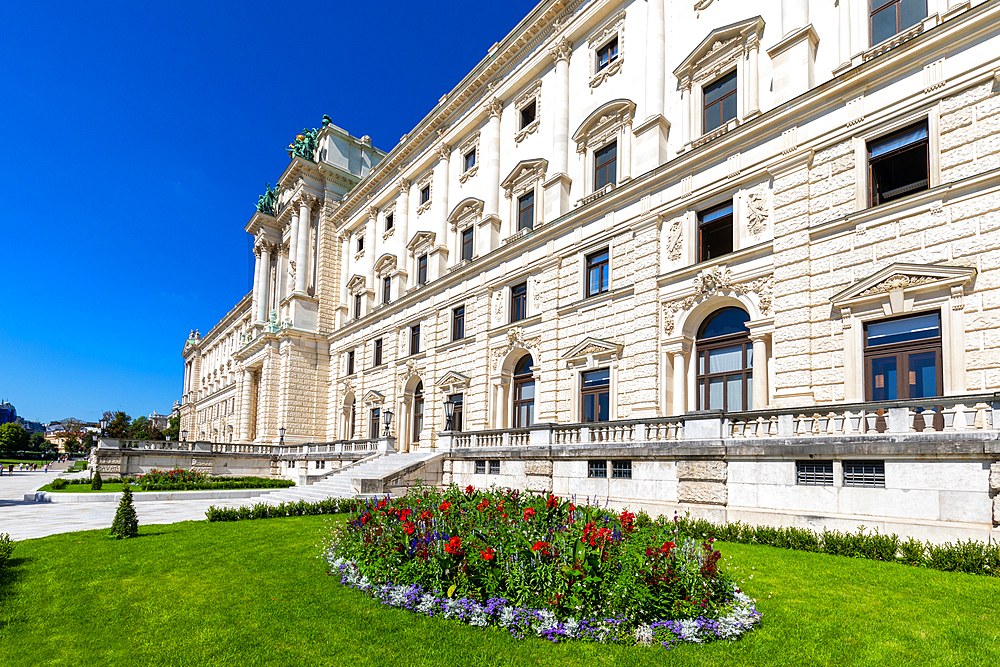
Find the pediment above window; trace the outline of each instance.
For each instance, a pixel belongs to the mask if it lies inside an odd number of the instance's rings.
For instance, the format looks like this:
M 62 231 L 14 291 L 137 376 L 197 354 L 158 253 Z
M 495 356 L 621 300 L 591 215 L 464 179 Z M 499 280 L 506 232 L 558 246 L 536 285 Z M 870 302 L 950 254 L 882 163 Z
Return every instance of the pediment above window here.
M 358 275 L 356 274 L 348 281 L 347 286 L 349 292 L 353 294 L 359 294 L 364 292 L 366 288 L 366 281 L 364 276 Z
M 370 390 L 363 396 L 362 402 L 367 405 L 375 405 L 383 403 L 385 398 L 384 394 L 375 390 Z
M 470 224 L 477 222 L 481 219 L 484 206 L 483 200 L 472 197 L 463 200 L 456 205 L 448 217 L 449 222 L 453 227 L 457 226 L 464 227 Z
M 381 256 L 374 265 L 374 270 L 376 275 L 383 276 L 395 271 L 397 264 L 397 258 L 395 254 L 386 253 Z
M 518 192 L 523 189 L 529 189 L 528 186 L 532 185 L 538 181 L 544 181 L 548 163 L 546 159 L 538 159 L 524 160 L 518 163 L 505 179 L 501 183 L 501 187 L 506 191 L 506 196 L 511 197 L 513 192 Z
M 575 361 L 585 360 L 589 357 L 593 357 L 600 360 L 606 360 L 615 357 L 620 357 L 624 347 L 623 345 L 592 337 L 588 337 L 564 354 L 562 358 L 570 362 Z
M 977 273 L 976 268 L 938 265 L 926 265 L 894 263 L 866 278 L 855 283 L 831 298 L 832 305 L 840 309 L 845 320 L 850 318 L 852 310 L 858 311 L 881 305 L 885 314 L 898 314 L 911 311 L 915 300 L 935 298 L 934 292 L 949 299 L 954 310 L 962 310 L 964 306 L 964 292 L 967 285 L 971 284 Z
M 716 78 L 744 53 L 748 46 L 759 43 L 765 24 L 759 15 L 746 20 L 724 26 L 710 32 L 701 42 L 674 71 L 674 75 L 683 82 L 685 79 L 703 83 Z
M 457 387 L 468 387 L 471 379 L 467 376 L 461 373 L 454 371 L 448 371 L 436 384 L 436 386 L 450 388 L 453 390 Z
M 577 144 L 577 152 L 583 152 L 588 148 L 595 148 L 604 143 L 610 135 L 617 133 L 623 125 L 631 125 L 636 108 L 635 102 L 625 99 L 617 99 L 603 105 L 590 114 L 581 124 L 572 137 Z
M 436 232 L 419 231 L 413 235 L 406 247 L 409 251 L 415 254 L 421 254 L 424 250 L 428 251 L 434 247 Z

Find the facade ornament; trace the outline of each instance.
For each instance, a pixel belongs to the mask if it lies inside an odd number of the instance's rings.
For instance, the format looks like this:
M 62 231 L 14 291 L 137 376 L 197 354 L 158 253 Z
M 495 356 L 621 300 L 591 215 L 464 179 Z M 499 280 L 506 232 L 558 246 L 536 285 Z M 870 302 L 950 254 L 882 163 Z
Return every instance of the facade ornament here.
M 554 63 L 563 60 L 567 62 L 569 61 L 572 54 L 572 42 L 564 36 L 556 41 L 550 48 L 549 53 Z
M 526 338 L 522 327 L 515 327 L 507 330 L 506 340 L 506 344 L 496 348 L 491 351 L 491 366 L 494 372 L 499 372 L 502 359 L 515 349 L 522 349 L 527 350 L 534 355 L 534 362 L 538 362 L 537 356 L 541 340 L 540 336 Z
M 487 111 L 491 117 L 500 117 L 503 109 L 503 102 L 499 98 L 493 97 L 487 104 Z
M 770 315 L 773 301 L 774 278 L 772 274 L 754 280 L 735 284 L 732 279 L 732 272 L 722 264 L 701 272 L 694 279 L 694 295 L 663 304 L 663 319 L 664 333 L 669 336 L 673 334 L 676 323 L 676 315 L 680 312 L 689 310 L 698 303 L 720 292 L 730 292 L 746 295 L 753 295 L 757 297 L 759 313 L 763 316 Z
M 412 184 L 410 180 L 404 178 L 400 178 L 398 186 L 400 194 L 407 194 Z
M 951 286 L 951 305 L 953 311 L 959 311 L 964 310 L 964 289 L 962 285 Z
M 895 290 L 908 288 L 935 282 L 936 278 L 925 276 L 917 276 L 901 274 L 894 274 L 885 280 L 862 292 L 859 296 L 868 296 L 881 293 L 886 293 Z
M 713 0 L 696 0 L 693 7 L 696 13 L 696 18 L 700 18 L 700 11 L 708 8 L 712 4 Z
M 317 149 L 317 134 L 320 131 L 314 128 L 311 130 L 303 128 L 286 149 L 290 159 L 294 156 L 300 157 L 315 163 L 315 153 Z
M 442 161 L 446 161 L 450 159 L 451 152 L 453 147 L 445 143 L 441 143 L 437 148 L 437 152 L 439 157 Z
M 749 233 L 753 236 L 758 236 L 767 228 L 769 216 L 769 208 L 766 188 L 762 186 L 757 189 L 747 193 L 747 226 Z
M 684 218 L 682 216 L 676 218 L 671 222 L 669 230 L 667 234 L 665 246 L 667 259 L 671 261 L 676 261 L 680 259 L 682 255 L 683 243 L 683 226 Z
M 266 190 L 264 194 L 259 196 L 257 207 L 257 211 L 267 215 L 274 216 L 276 212 L 278 191 L 272 188 L 269 183 L 265 183 Z
M 498 291 L 494 292 L 493 299 L 493 311 L 494 317 L 497 322 L 501 320 L 503 313 L 503 303 L 504 303 L 502 291 Z
M 541 280 L 538 276 L 534 276 L 529 277 L 531 289 L 531 298 L 533 307 L 536 313 L 541 310 L 542 299 Z

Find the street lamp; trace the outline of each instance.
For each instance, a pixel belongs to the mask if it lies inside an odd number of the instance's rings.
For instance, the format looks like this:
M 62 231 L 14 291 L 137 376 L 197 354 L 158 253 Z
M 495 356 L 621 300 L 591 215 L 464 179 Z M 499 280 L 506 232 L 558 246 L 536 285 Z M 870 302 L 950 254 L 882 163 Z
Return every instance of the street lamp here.
M 283 427 L 278 428 L 279 434 L 279 446 L 283 446 L 285 433 L 286 433 L 286 429 Z
M 99 437 L 105 437 L 106 433 L 106 429 L 108 425 L 108 420 L 102 417 L 102 418 L 99 422 L 100 432 Z
M 391 409 L 384 410 L 383 417 L 385 426 L 384 431 L 384 437 L 390 437 L 390 427 L 393 417 L 393 413 Z
M 446 418 L 446 422 L 445 431 L 450 431 L 454 430 L 454 414 L 456 403 L 450 398 L 444 401 L 444 406 Z
M 182 429 L 181 434 L 182 441 L 186 441 L 188 433 L 188 431 L 187 430 L 183 430 Z

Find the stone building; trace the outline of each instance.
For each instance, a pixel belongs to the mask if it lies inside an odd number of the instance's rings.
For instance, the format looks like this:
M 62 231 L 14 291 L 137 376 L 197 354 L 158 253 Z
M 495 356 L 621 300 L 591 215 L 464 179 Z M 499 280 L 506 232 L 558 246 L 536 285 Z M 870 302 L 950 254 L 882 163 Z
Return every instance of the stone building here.
M 861 523 L 917 536 L 997 538 L 1000 456 L 1000 78 L 1000 3 L 945 0 L 768 0 L 736 5 L 729 0 L 668 3 L 663 0 L 544 0 L 387 154 L 329 123 L 290 146 L 291 162 L 245 228 L 257 240 L 254 288 L 208 334 L 187 340 L 181 418 L 189 439 L 252 446 L 283 444 L 287 468 L 302 460 L 317 480 L 337 469 L 340 454 L 375 449 L 389 411 L 396 451 L 427 454 L 442 483 L 498 484 L 600 497 L 661 512 L 687 509 L 723 519 L 852 528 Z

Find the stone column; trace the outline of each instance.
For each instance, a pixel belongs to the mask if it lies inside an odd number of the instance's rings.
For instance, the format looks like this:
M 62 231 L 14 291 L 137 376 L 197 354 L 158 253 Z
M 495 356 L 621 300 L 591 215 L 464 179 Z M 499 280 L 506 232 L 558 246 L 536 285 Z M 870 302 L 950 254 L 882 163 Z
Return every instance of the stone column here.
M 429 259 L 429 274 L 428 279 L 432 281 L 446 274 L 448 262 L 448 247 L 449 178 L 451 146 L 443 142 L 437 149 L 439 160 L 434 172 L 434 183 L 433 204 L 435 211 L 434 216 L 435 248 L 431 251 Z
M 298 222 L 296 226 L 297 238 L 294 254 L 296 264 L 295 271 L 295 279 L 294 292 L 299 293 L 305 293 L 308 286 L 308 238 L 311 220 L 311 199 L 303 196 L 299 201 L 299 209 Z
M 349 308 L 349 297 L 347 285 L 350 278 L 350 257 L 351 253 L 350 244 L 350 233 L 345 230 L 340 237 L 342 258 L 341 262 L 340 291 L 340 305 L 344 308 Z
M 242 390 L 240 410 L 240 424 L 239 441 L 248 442 L 252 439 L 253 411 L 253 372 L 250 370 L 244 370 L 242 376 Z
M 672 368 L 672 381 L 671 414 L 676 415 L 683 415 L 687 410 L 687 387 L 688 383 L 686 358 L 692 349 L 689 340 L 675 340 L 664 347 L 664 351 L 670 356 Z
M 291 278 L 294 282 L 290 286 L 289 291 L 292 291 L 297 280 L 294 276 L 296 275 L 297 263 L 297 253 L 298 237 L 299 221 L 300 217 L 298 213 L 293 213 L 291 217 L 289 239 L 288 267 Z
M 408 233 L 409 191 L 412 182 L 402 177 L 399 182 L 399 195 L 396 206 L 394 219 L 395 233 L 397 240 L 395 245 L 397 260 L 397 270 L 402 274 L 407 274 L 408 256 L 406 245 L 409 241 Z M 405 293 L 406 285 L 401 283 L 397 288 L 400 296 Z M 400 281 L 406 280 L 401 276 Z
M 685 145 L 690 143 L 695 137 L 695 133 L 694 128 L 696 123 L 694 115 L 694 108 L 692 82 L 689 78 L 685 77 L 682 82 L 682 93 L 683 99 L 682 104 L 684 120 L 684 132 L 683 139 Z
M 484 203 L 484 217 L 493 216 L 498 216 L 499 207 L 500 155 L 499 143 L 500 137 L 500 116 L 504 105 L 499 99 L 495 98 L 488 103 L 489 119 L 485 131 L 484 152 L 485 156 L 484 185 L 483 199 Z
M 768 378 L 767 339 L 769 334 L 761 333 L 751 333 L 751 339 L 753 347 L 753 374 L 752 397 L 752 409 L 756 410 L 765 409 L 769 403 L 768 394 Z
M 375 254 L 376 232 L 378 213 L 378 209 L 374 207 L 369 207 L 369 219 L 366 224 L 364 242 L 364 254 L 363 264 L 365 272 L 366 284 L 366 289 L 374 289 L 374 267 L 376 259 Z
M 258 298 L 257 322 L 264 323 L 268 320 L 270 281 L 271 264 L 270 266 L 270 243 L 263 243 L 261 246 L 260 269 L 260 276 Z
M 572 52 L 572 45 L 567 38 L 562 38 L 554 44 L 550 51 L 550 55 L 555 62 L 555 90 L 553 96 L 554 109 L 553 114 L 554 119 L 552 165 L 553 174 L 568 173 L 569 143 L 569 88 L 568 65 Z
M 750 39 L 748 46 L 747 93 L 746 116 L 754 116 L 759 114 L 759 72 L 758 68 L 759 52 L 759 41 L 754 34 Z
M 647 110 L 647 116 L 662 116 L 664 111 L 665 79 L 665 38 L 664 5 L 663 0 L 648 0 L 647 5 L 646 41 L 647 55 L 645 83 L 645 106 Z
M 839 0 L 838 4 L 839 14 L 839 60 L 842 67 L 849 64 L 852 58 L 851 47 L 851 35 L 850 0 Z
M 259 246 L 255 245 L 253 251 L 255 258 L 255 263 L 253 287 L 252 298 L 252 307 L 251 311 L 256 321 L 256 315 L 259 311 L 260 284 L 261 282 L 261 250 Z
M 620 182 L 623 183 L 631 179 L 632 161 L 632 119 L 631 115 L 626 114 L 620 138 Z

